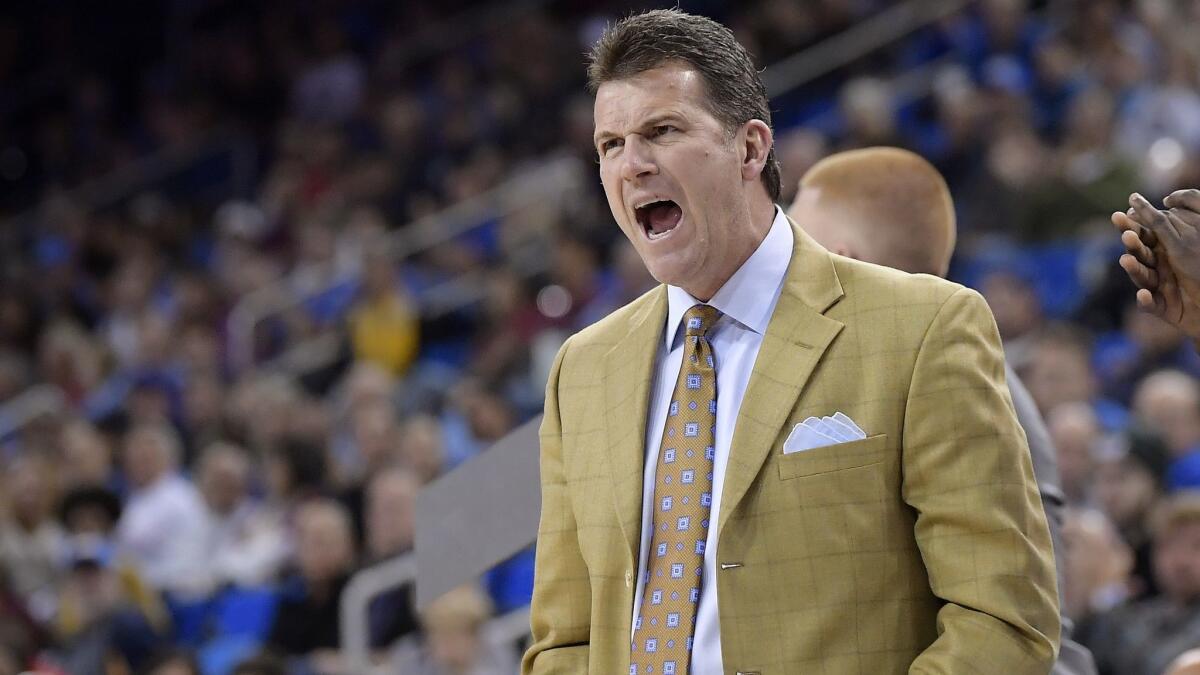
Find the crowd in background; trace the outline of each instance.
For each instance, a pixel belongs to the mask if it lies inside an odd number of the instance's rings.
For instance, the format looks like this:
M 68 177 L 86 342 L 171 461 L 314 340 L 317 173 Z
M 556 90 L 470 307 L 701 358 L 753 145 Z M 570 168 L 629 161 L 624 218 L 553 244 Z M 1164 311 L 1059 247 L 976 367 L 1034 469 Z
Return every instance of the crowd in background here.
M 0 237 L 0 675 L 35 665 L 49 673 L 325 673 L 341 672 L 338 597 L 355 571 L 412 551 L 414 495 L 427 483 L 539 413 L 547 361 L 565 338 L 654 284 L 613 223 L 594 173 L 567 204 L 485 217 L 463 235 L 398 260 L 388 243 L 411 224 L 560 157 L 595 166 L 582 55 L 606 22 L 634 8 L 628 3 L 197 2 L 66 4 L 56 13 L 35 5 L 0 11 L 0 206 L 9 215 Z M 774 99 L 776 141 L 788 201 L 805 169 L 827 153 L 872 144 L 917 150 L 945 173 L 957 204 L 961 237 L 950 278 L 979 288 L 994 311 L 1009 360 L 1025 379 L 1057 444 L 1068 512 L 1066 609 L 1106 673 L 1156 675 L 1176 653 L 1200 645 L 1200 504 L 1189 490 L 1200 489 L 1200 356 L 1175 330 L 1135 309 L 1108 217 L 1135 189 L 1155 200 L 1175 188 L 1200 185 L 1200 47 L 1187 28 L 1200 22 L 1196 0 L 1088 1 L 983 0 Z M 388 672 L 472 675 L 515 672 L 518 647 L 489 638 L 487 619 L 527 604 L 533 575 L 527 552 L 417 613 L 407 586 L 374 600 L 368 616 L 373 659 Z M 680 5 L 720 19 L 766 68 L 895 4 L 876 0 L 705 2 Z M 216 189 L 226 169 L 207 165 L 99 205 L 74 188 L 230 132 L 252 140 L 255 160 L 246 194 Z M 231 355 L 230 313 L 263 288 L 297 299 L 257 327 L 248 364 Z M 39 384 L 55 387 L 61 408 L 11 425 L 12 403 Z M 436 289 L 465 278 L 480 291 L 473 299 L 432 311 Z M 335 340 L 332 354 L 300 366 L 280 358 L 322 337 Z M 536 265 L 517 243 L 535 241 Z

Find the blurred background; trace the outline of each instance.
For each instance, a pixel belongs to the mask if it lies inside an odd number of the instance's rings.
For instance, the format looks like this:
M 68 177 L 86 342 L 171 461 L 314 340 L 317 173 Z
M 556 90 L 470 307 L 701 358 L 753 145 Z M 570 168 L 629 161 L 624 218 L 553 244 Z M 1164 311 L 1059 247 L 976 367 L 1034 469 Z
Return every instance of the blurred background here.
M 552 0 L 380 2 L 374 0 L 106 2 L 55 0 L 0 9 L 0 672 L 203 674 L 360 673 L 362 654 L 382 673 L 485 675 L 515 673 L 532 581 L 532 555 L 527 551 L 417 613 L 408 583 L 357 602 L 356 657 L 341 632 L 343 591 L 361 571 L 411 559 L 414 497 L 422 487 L 540 412 L 548 364 L 564 338 L 654 285 L 612 220 L 598 182 L 583 55 L 608 21 L 659 3 Z M 770 91 L 787 205 L 804 170 L 830 152 L 882 143 L 913 149 L 942 169 L 957 203 L 961 238 L 950 278 L 979 289 L 992 307 L 1011 362 L 1026 380 L 1056 440 L 1068 503 L 1066 609 L 1108 673 L 1141 673 L 1140 656 L 1200 646 L 1200 510 L 1187 492 L 1200 486 L 1200 357 L 1174 329 L 1135 310 L 1109 217 L 1137 189 L 1157 203 L 1173 188 L 1200 186 L 1200 0 L 695 1 L 678 6 L 719 19 L 754 53 Z M 1145 629 L 1146 602 L 1171 607 L 1169 617 Z

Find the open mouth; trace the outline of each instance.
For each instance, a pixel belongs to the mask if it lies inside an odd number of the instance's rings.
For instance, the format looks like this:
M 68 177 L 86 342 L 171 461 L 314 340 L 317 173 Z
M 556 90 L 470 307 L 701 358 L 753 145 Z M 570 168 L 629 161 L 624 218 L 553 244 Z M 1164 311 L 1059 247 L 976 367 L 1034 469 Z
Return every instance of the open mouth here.
M 667 236 L 680 222 L 683 214 L 681 208 L 674 202 L 670 200 L 661 200 L 646 204 L 635 209 L 635 214 L 638 222 L 644 229 L 649 239 L 654 240 Z

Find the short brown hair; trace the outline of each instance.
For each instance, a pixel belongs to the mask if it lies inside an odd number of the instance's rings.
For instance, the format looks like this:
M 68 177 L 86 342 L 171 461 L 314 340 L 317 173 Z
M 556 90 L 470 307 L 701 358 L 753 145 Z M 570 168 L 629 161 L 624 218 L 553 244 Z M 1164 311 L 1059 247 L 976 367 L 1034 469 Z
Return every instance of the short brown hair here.
M 713 20 L 672 9 L 663 9 L 632 15 L 608 27 L 589 53 L 588 86 L 593 95 L 604 82 L 629 78 L 672 61 L 684 61 L 700 74 L 706 89 L 709 112 L 730 132 L 753 119 L 758 119 L 771 126 L 771 117 L 766 90 L 749 54 L 728 29 Z M 771 199 L 777 202 L 782 191 L 779 165 L 772 147 L 762 172 L 761 179 Z

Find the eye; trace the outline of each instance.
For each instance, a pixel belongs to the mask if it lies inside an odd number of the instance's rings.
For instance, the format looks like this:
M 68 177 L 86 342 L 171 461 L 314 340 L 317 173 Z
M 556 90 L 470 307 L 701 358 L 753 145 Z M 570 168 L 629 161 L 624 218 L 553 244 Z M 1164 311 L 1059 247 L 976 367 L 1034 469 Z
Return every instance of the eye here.
M 659 137 L 671 132 L 677 131 L 677 128 L 672 125 L 666 124 L 660 124 L 652 128 L 652 137 Z
M 599 146 L 598 151 L 601 156 L 606 156 L 613 150 L 622 146 L 623 144 L 623 139 L 617 138 L 611 138 L 601 142 Z

